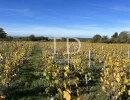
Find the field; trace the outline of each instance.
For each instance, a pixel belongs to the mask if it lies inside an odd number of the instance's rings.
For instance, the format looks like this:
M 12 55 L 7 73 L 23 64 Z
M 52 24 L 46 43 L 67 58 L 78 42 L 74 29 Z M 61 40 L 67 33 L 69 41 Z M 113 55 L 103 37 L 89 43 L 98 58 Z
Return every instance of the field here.
M 53 42 L 16 42 L 18 41 L 12 42 L 2 42 L 1 40 L 0 45 L 0 96 L 0 100 L 130 100 L 130 44 L 109 44 L 95 43 L 81 42 L 81 47 L 79 52 L 71 54 L 67 54 L 67 49 L 66 42 L 57 42 L 55 47 Z M 77 42 L 69 42 L 69 51 L 73 52 L 77 51 L 78 47 Z

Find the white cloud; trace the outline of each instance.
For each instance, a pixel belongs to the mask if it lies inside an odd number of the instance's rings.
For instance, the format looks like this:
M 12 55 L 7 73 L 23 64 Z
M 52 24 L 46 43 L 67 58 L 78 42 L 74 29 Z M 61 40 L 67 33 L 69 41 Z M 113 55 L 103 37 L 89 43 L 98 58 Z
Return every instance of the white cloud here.
M 33 34 L 39 36 L 43 36 L 60 37 L 65 37 L 63 36 L 68 37 L 93 37 L 93 35 L 98 34 L 104 35 L 108 35 L 110 37 L 115 32 L 120 32 L 125 30 L 128 31 L 130 30 L 130 23 L 129 25 L 130 20 L 117 20 L 115 25 L 108 26 L 96 24 L 84 25 L 68 25 L 59 27 L 57 26 L 51 26 L 39 25 L 19 24 L 12 24 L 6 23 L 2 25 L 0 25 L 0 27 L 3 27 L 8 34 L 14 36 L 27 36 Z
M 29 9 L 17 9 L 5 8 L 0 8 L 0 11 L 7 11 L 20 13 L 28 13 L 29 11 Z
M 15 15 L 13 16 L 19 15 L 17 16 L 21 15 L 24 16 L 33 17 L 32 12 L 28 9 L 19 9 L 5 8 L 0 8 L 0 12 L 7 12 L 7 13 L 11 12 L 11 15 Z M 10 14 L 9 15 L 10 17 Z
M 72 29 L 64 28 L 54 27 L 38 26 L 31 26 L 29 27 L 15 27 L 5 28 L 5 29 L 9 35 L 20 36 L 26 36 L 32 34 L 39 36 L 44 36 L 59 37 L 74 37 L 79 36 L 84 37 L 82 36 L 91 37 L 92 33 L 93 35 L 92 31 L 88 30 L 80 29 Z
M 112 9 L 120 11 L 125 11 L 130 12 L 130 8 L 122 7 L 114 7 L 116 8 L 113 7 Z

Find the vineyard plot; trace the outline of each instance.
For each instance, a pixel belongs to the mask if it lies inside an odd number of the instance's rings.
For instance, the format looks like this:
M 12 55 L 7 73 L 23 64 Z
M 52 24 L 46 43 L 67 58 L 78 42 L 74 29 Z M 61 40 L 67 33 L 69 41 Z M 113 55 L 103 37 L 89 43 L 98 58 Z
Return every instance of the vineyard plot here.
M 58 42 L 56 48 L 56 54 L 54 53 L 53 42 L 1 42 L 0 51 L 0 93 L 1 99 L 10 100 L 12 99 L 17 100 L 120 100 L 130 100 L 130 60 L 129 55 L 130 51 L 129 44 L 103 44 L 99 43 L 95 44 L 86 42 L 82 42 L 82 47 L 81 45 L 80 51 L 75 54 L 68 55 L 66 49 L 66 42 Z M 70 51 L 73 52 L 73 47 L 76 45 L 73 41 L 70 45 Z

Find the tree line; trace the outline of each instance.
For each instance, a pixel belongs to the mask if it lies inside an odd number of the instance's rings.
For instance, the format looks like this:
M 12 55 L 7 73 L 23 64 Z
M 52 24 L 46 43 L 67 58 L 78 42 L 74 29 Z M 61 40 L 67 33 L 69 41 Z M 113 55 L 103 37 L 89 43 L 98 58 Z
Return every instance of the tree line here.
M 8 41 L 16 40 L 21 41 L 54 41 L 54 39 L 52 38 L 41 36 L 36 36 L 32 34 L 33 35 L 22 37 L 16 37 L 8 36 L 8 35 L 4 30 L 3 28 L 0 28 L 0 40 L 3 41 L 3 40 Z M 67 38 L 63 37 L 61 38 L 57 38 L 56 41 L 59 42 L 66 42 L 67 40 Z M 74 42 L 76 42 L 76 40 L 72 38 L 69 38 L 69 41 Z M 88 40 L 86 39 L 88 38 L 81 39 L 83 38 L 79 38 L 79 40 L 84 41 Z
M 15 40 L 22 41 L 49 41 L 49 38 L 47 37 L 41 36 L 37 37 L 34 35 L 32 35 L 24 37 L 16 37 L 8 36 L 8 35 L 4 30 L 3 28 L 0 28 L 0 40 L 4 41 L 2 40 L 9 41 Z
M 122 33 L 121 31 L 119 35 L 118 32 L 116 32 L 110 37 L 112 38 L 108 38 L 108 36 L 102 36 L 99 34 L 94 35 L 93 38 L 78 38 L 81 42 L 84 41 L 82 42 L 87 41 L 91 41 L 93 43 L 130 43 L 130 31 L 122 31 Z M 53 41 L 53 37 L 51 40 L 49 37 L 39 36 L 39 37 L 32 34 L 32 35 L 24 37 L 16 37 L 8 36 L 8 35 L 4 30 L 3 28 L 0 28 L 0 40 L 10 41 L 14 40 L 23 41 Z M 59 41 L 66 41 L 66 38 L 64 37 L 61 38 L 56 40 Z M 71 39 L 70 37 L 70 41 L 75 42 L 75 39 Z
M 108 36 L 102 36 L 98 34 L 94 35 L 92 39 L 91 38 L 91 42 L 96 43 L 130 43 L 130 31 L 122 31 L 122 33 L 121 31 L 119 35 L 116 31 L 111 37 L 112 38 L 108 38 Z
M 55 40 L 52 38 L 41 36 L 36 36 L 32 34 L 33 35 L 22 37 L 16 37 L 8 36 L 8 35 L 4 30 L 3 28 L 0 28 L 0 40 L 3 41 L 3 40 L 8 41 L 16 40 L 21 41 L 51 41 Z M 63 41 L 61 42 L 66 42 L 66 38 L 64 37 L 60 38 L 55 39 L 57 40 L 55 41 L 60 42 Z M 74 42 L 75 42 L 75 39 L 71 39 L 70 37 L 69 41 Z

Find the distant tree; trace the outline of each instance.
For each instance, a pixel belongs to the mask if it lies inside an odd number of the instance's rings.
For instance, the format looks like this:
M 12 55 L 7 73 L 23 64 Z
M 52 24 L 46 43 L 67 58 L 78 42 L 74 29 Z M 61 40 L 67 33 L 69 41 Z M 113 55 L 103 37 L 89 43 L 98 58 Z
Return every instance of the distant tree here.
M 128 33 L 128 41 L 130 44 L 130 31 L 128 31 L 127 35 Z
M 35 41 L 49 41 L 48 37 L 41 36 L 39 37 L 35 37 Z
M 97 34 L 95 35 L 94 36 L 91 41 L 92 42 L 96 43 L 97 42 L 101 42 L 102 38 L 101 35 Z
M 112 36 L 112 38 L 118 38 L 118 33 L 116 31 Z
M 28 37 L 30 41 L 35 41 L 35 35 L 31 35 Z
M 117 43 L 118 41 L 118 39 L 119 37 L 117 32 L 115 32 L 111 37 L 111 42 L 113 43 Z
M 8 41 L 12 41 L 14 38 L 10 36 L 7 36 L 6 39 Z
M 108 36 L 103 36 L 101 41 L 104 43 L 108 43 L 109 41 Z
M 62 36 L 61 41 L 66 41 L 66 39 L 67 38 L 63 37 Z
M 48 37 L 40 36 L 40 38 L 39 36 L 40 40 L 45 41 L 49 41 Z
M 3 28 L 0 28 L 0 38 L 6 38 L 7 37 L 7 33 L 5 32 Z
M 119 42 L 122 43 L 128 43 L 129 41 L 128 31 L 122 31 L 119 35 Z

